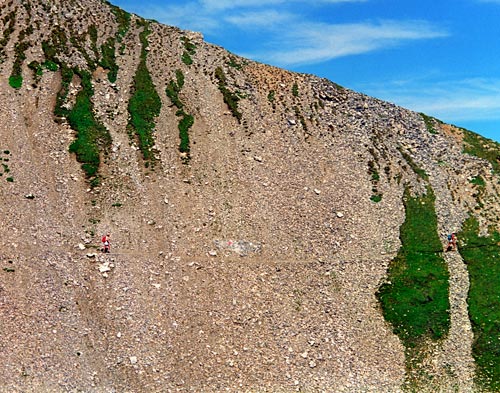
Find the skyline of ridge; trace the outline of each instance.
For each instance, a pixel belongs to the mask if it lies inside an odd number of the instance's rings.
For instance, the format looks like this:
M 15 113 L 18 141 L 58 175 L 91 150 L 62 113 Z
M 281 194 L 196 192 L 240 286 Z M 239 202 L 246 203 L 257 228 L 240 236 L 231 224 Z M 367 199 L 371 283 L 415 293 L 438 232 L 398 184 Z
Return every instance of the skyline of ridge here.
M 500 16 L 500 0 L 464 0 L 448 5 L 427 0 L 417 3 L 401 0 L 396 8 L 389 0 L 317 0 L 310 2 L 299 0 L 233 0 L 190 0 L 180 4 L 172 0 L 144 0 L 139 3 L 133 0 L 113 0 L 112 4 L 143 17 L 184 29 L 202 32 L 206 41 L 221 46 L 234 53 L 251 59 L 297 72 L 308 73 L 323 77 L 348 88 L 439 119 L 445 122 L 474 131 L 500 143 L 500 60 L 495 49 L 496 39 L 500 34 L 500 27 L 497 22 Z

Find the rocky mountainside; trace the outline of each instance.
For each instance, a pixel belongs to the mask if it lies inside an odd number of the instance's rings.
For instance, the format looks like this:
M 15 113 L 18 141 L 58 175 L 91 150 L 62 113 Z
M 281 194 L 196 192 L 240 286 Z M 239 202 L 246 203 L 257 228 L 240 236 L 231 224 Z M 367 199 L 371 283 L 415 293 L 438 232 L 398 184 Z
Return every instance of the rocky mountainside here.
M 0 392 L 295 392 L 497 391 L 500 381 L 500 332 L 498 271 L 500 146 L 473 133 L 353 91 L 312 75 L 297 74 L 241 58 L 204 41 L 201 35 L 140 18 L 101 0 L 3 0 L 0 6 L 0 271 Z M 444 252 L 447 233 L 458 232 L 458 251 Z M 105 232 L 111 235 L 111 254 L 100 253 L 100 238 Z

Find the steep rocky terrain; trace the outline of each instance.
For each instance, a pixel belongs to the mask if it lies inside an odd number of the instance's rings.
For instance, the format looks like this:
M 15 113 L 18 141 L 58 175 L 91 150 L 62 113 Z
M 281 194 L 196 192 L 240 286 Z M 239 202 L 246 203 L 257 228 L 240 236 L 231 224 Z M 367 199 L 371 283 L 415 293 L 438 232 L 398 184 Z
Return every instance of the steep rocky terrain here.
M 482 236 L 499 229 L 498 146 L 466 131 L 383 101 L 367 97 L 311 75 L 297 74 L 242 59 L 203 41 L 202 36 L 128 14 L 100 0 L 4 0 L 0 6 L 0 147 L 2 163 L 0 182 L 0 351 L 2 355 L 0 386 L 1 392 L 167 392 L 171 391 L 232 392 L 398 392 L 416 385 L 422 391 L 480 391 L 472 349 L 474 339 L 467 304 L 470 276 L 459 253 L 442 253 L 449 270 L 449 330 L 444 338 L 424 344 L 418 367 L 409 367 L 408 351 L 385 317 L 376 295 L 401 247 L 400 228 L 405 221 L 405 191 L 416 197 L 434 191 L 437 234 L 444 244 L 446 234 L 459 231 L 470 214 L 478 220 Z M 101 234 L 111 233 L 112 254 L 99 253 Z M 479 145 L 480 154 L 463 154 Z M 411 385 L 424 374 L 425 383 Z M 134 121 L 144 111 L 146 118 Z

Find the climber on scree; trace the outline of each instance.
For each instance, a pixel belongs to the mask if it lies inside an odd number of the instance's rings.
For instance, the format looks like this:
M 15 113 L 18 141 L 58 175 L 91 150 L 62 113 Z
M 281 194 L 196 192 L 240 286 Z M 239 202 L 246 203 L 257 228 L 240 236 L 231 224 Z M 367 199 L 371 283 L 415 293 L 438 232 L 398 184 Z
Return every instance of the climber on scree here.
M 103 245 L 102 251 L 105 253 L 109 253 L 110 251 L 110 235 L 109 233 L 107 234 L 102 236 L 101 241 Z
M 448 238 L 448 243 L 446 251 L 449 251 L 456 250 L 457 242 L 457 238 L 455 233 L 452 233 L 448 235 L 447 240 Z

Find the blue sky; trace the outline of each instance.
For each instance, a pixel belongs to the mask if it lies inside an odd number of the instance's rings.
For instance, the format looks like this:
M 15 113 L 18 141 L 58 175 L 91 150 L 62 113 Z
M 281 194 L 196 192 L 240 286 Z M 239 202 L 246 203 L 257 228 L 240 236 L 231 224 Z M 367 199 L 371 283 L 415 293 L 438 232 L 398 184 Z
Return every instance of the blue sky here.
M 500 142 L 500 0 L 257 0 L 111 0 L 112 3 L 130 12 L 170 25 L 203 33 L 206 41 L 219 45 L 236 54 L 294 71 L 318 75 L 346 87 L 435 117 L 446 122 L 472 130 Z

